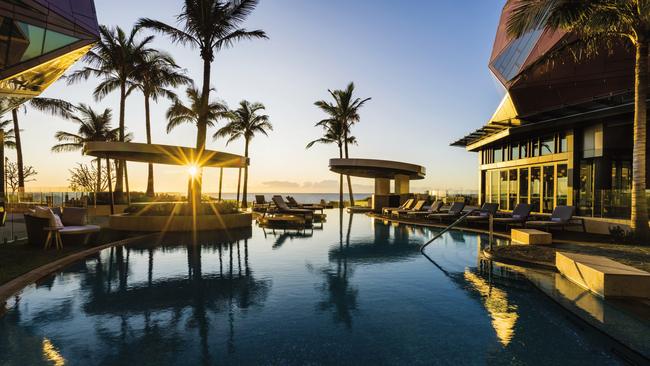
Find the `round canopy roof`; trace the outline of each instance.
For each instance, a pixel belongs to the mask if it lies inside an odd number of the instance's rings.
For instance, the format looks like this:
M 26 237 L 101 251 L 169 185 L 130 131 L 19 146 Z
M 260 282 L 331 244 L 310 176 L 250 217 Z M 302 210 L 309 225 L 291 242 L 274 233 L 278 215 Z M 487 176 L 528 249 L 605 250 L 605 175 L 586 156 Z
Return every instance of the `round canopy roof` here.
M 84 145 L 83 154 L 103 158 L 107 158 L 119 160 L 158 164 L 179 165 L 193 165 L 205 167 L 244 168 L 247 164 L 247 159 L 239 155 L 205 149 L 201 155 L 197 149 L 188 147 L 154 144 L 123 142 L 89 142 Z
M 394 161 L 370 159 L 330 159 L 330 170 L 337 173 L 358 177 L 369 178 L 381 178 L 394 179 L 396 175 L 403 175 L 407 176 L 412 180 L 424 179 L 426 172 L 424 167 L 417 165 Z

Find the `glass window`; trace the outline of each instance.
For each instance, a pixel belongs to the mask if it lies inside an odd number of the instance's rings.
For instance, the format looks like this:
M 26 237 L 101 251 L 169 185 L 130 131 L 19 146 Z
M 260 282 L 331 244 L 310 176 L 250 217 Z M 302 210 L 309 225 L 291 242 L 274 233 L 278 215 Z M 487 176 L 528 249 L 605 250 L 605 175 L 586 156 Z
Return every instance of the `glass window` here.
M 20 39 L 22 40 L 27 39 L 28 45 L 21 57 L 20 61 L 24 61 L 40 56 L 42 53 L 44 39 L 45 33 L 45 29 L 40 27 L 21 22 L 17 22 L 21 32 Z M 16 34 L 13 35 L 16 37 Z
M 493 66 L 506 80 L 510 80 L 517 75 L 519 71 L 528 57 L 533 47 L 542 33 L 542 29 L 536 29 L 528 32 L 519 38 L 510 43 L 493 62 Z
M 533 212 L 540 212 L 541 185 L 541 167 L 531 167 L 531 180 L 530 187 L 531 191 L 530 196 L 530 201 L 531 207 Z
M 532 157 L 536 157 L 539 156 L 539 141 L 538 139 L 534 139 L 531 143 L 531 152 L 530 156 Z
M 527 143 L 524 143 L 520 144 L 520 158 L 522 158 L 523 159 L 528 157 L 528 145 Z
M 543 169 L 543 212 L 547 213 L 551 213 L 554 208 L 554 181 L 555 177 L 554 174 L 555 166 L 544 166 Z
M 490 202 L 493 203 L 497 203 L 499 199 L 498 195 L 499 189 L 499 178 L 498 171 L 491 171 L 490 178 L 491 176 L 490 189 Z
M 567 205 L 568 201 L 568 170 L 566 164 L 558 164 L 557 167 L 557 205 Z
M 71 44 L 77 41 L 77 38 L 53 31 L 48 29 L 46 33 L 44 45 L 43 53 L 47 53 L 53 51 Z
M 527 168 L 521 168 L 519 171 L 519 203 L 528 203 L 528 181 L 529 169 Z
M 557 151 L 561 153 L 563 152 L 567 152 L 568 150 L 568 145 L 567 138 L 565 133 L 561 133 L 559 136 L 559 141 L 558 145 L 559 151 Z
M 494 162 L 502 162 L 503 160 L 503 152 L 501 148 L 495 148 L 494 151 Z
M 499 206 L 502 208 L 507 208 L 508 196 L 508 170 L 504 170 L 499 172 L 499 174 L 500 180 L 499 178 L 500 186 L 500 195 Z
M 555 153 L 555 140 L 553 135 L 549 136 L 546 136 L 542 138 L 541 143 L 541 156 L 553 154 Z
M 516 205 L 517 201 L 517 189 L 518 185 L 517 176 L 517 170 L 512 168 L 509 172 L 509 194 L 508 205 L 507 209 L 513 210 Z M 506 209 L 506 207 L 502 207 L 502 209 Z
M 519 159 L 519 146 L 518 144 L 515 144 L 511 145 L 511 154 L 512 160 L 516 160 Z
M 594 165 L 592 160 L 583 160 L 580 162 L 578 199 L 579 207 L 579 214 L 585 216 L 593 216 L 594 212 Z

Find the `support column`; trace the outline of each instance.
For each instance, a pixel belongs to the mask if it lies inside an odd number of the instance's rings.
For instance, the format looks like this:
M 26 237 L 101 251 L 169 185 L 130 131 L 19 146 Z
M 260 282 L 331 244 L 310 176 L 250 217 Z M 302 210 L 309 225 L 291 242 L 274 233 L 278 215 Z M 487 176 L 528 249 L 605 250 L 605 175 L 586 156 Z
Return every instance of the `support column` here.
M 390 197 L 390 180 L 386 178 L 375 178 L 375 189 L 374 193 L 372 197 L 372 209 L 376 212 L 380 212 L 383 207 L 387 207 L 389 203 Z
M 401 195 L 409 194 L 410 192 L 410 180 L 409 176 L 405 175 L 395 175 L 395 193 Z

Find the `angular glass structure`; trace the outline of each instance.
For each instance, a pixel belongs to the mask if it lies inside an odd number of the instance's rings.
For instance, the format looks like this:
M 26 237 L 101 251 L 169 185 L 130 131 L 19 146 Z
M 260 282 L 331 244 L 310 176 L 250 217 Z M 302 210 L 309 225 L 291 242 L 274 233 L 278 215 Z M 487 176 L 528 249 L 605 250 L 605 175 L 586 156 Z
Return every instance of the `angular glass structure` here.
M 85 54 L 99 37 L 97 19 L 93 0 L 0 0 L 0 113 L 3 113 L 30 98 L 38 95 L 61 76 L 72 64 Z

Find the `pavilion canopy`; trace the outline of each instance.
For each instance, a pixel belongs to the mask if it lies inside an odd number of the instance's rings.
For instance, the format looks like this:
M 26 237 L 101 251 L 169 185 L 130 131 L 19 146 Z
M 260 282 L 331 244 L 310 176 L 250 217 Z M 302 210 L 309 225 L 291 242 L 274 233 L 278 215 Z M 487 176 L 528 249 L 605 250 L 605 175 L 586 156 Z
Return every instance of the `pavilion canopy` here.
M 96 157 L 128 161 L 148 163 L 186 166 L 193 165 L 201 167 L 244 168 L 247 164 L 247 159 L 240 155 L 210 150 L 204 150 L 202 154 L 197 149 L 188 147 L 154 144 L 126 142 L 89 142 L 84 145 L 83 150 L 84 154 Z

